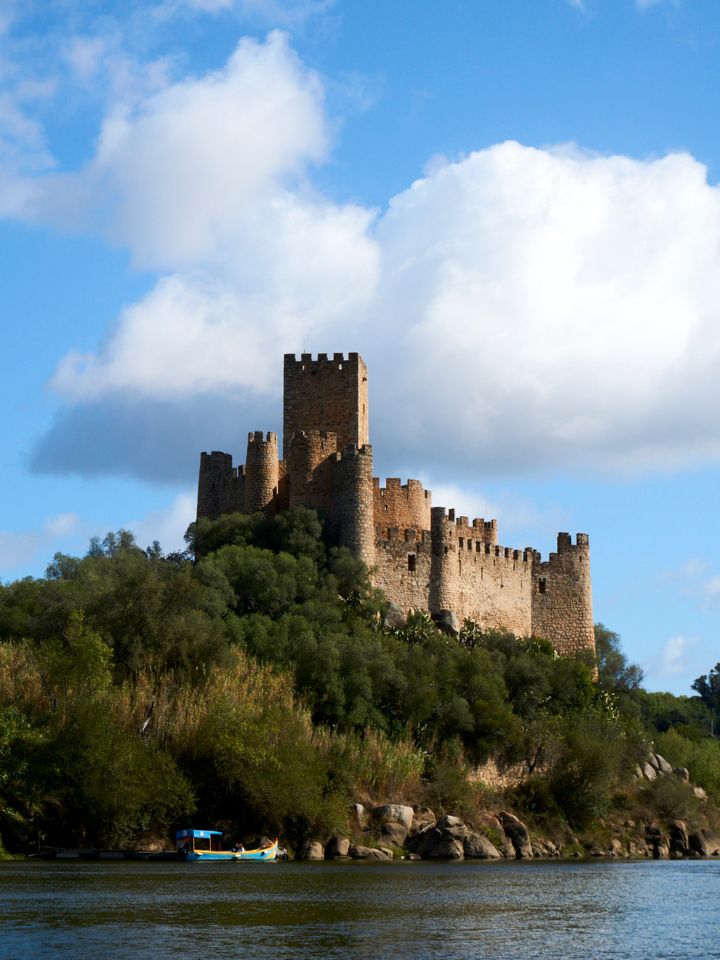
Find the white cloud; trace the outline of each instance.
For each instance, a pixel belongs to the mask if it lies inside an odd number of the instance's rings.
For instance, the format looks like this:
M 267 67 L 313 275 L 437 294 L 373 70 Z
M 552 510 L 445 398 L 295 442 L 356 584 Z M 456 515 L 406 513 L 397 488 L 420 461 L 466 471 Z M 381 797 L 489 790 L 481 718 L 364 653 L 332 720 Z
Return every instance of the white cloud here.
M 329 138 L 322 106 L 322 90 L 316 77 L 304 68 L 289 48 L 285 35 L 275 32 L 262 44 L 244 38 L 223 70 L 167 85 L 129 109 L 124 102 L 109 114 L 102 127 L 94 160 L 84 172 L 47 181 L 45 215 L 64 215 L 71 224 L 85 209 L 106 225 L 111 238 L 130 247 L 137 261 L 145 267 L 175 267 L 220 255 L 225 244 L 232 243 L 241 224 L 272 205 L 285 182 L 299 176 L 308 162 L 324 158 Z
M 0 572 L 8 574 L 23 568 L 47 555 L 57 547 L 57 542 L 75 533 L 80 523 L 78 516 L 73 513 L 62 513 L 47 518 L 40 529 L 20 531 L 0 531 Z
M 647 665 L 647 673 L 654 678 L 670 678 L 685 675 L 692 671 L 692 663 L 698 658 L 692 655 L 697 653 L 700 646 L 700 640 L 696 637 L 692 637 L 679 634 L 668 639 L 664 644 L 658 656 L 649 661 Z
M 645 10 L 663 4 L 668 4 L 674 6 L 680 6 L 680 0 L 636 0 L 636 5 L 639 10 Z
M 196 495 L 189 491 L 179 493 L 167 507 L 152 513 L 140 520 L 126 522 L 123 526 L 134 533 L 137 544 L 143 548 L 158 540 L 166 554 L 186 549 L 186 545 L 183 538 L 189 524 L 195 520 L 196 508 Z
M 79 214 L 131 250 L 138 263 L 168 271 L 146 298 L 126 308 L 101 349 L 90 355 L 69 354 L 58 366 L 52 385 L 73 404 L 129 395 L 167 401 L 208 392 L 277 394 L 282 351 L 359 349 L 370 363 L 373 412 L 394 414 L 374 420 L 374 438 L 407 465 L 434 458 L 456 472 L 578 467 L 628 470 L 676 466 L 720 457 L 720 430 L 713 412 L 720 403 L 720 188 L 708 184 L 704 166 L 685 153 L 647 160 L 591 154 L 571 146 L 537 149 L 510 142 L 477 151 L 454 163 L 436 156 L 424 176 L 392 199 L 384 213 L 328 201 L 311 187 L 312 168 L 327 159 L 331 140 L 320 79 L 302 64 L 282 34 L 272 33 L 264 43 L 244 39 L 221 70 L 171 83 L 159 74 L 158 87 L 117 101 L 103 122 L 95 157 L 81 173 L 25 178 L 25 199 L 40 217 L 77 221 Z M 83 51 L 78 69 L 92 71 L 94 52 Z

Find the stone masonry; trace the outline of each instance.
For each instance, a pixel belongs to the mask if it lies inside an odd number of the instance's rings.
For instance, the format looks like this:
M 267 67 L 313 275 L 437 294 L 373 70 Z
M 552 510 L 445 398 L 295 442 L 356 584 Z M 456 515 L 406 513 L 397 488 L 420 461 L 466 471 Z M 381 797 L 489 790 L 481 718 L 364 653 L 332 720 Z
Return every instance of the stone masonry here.
M 454 516 L 455 510 L 432 506 L 431 494 L 419 481 L 388 478 L 383 487 L 373 473 L 372 447 L 369 443 L 367 367 L 358 353 L 325 355 L 284 355 L 283 459 L 279 459 L 277 434 L 249 433 L 245 466 L 234 467 L 230 453 L 201 453 L 197 516 L 214 519 L 227 512 L 265 512 L 271 515 L 295 505 L 315 508 L 322 518 L 329 541 L 347 547 L 370 567 L 373 583 L 406 614 L 418 609 L 439 616 L 449 611 L 486 629 L 505 628 L 520 636 L 547 638 L 562 655 L 594 650 L 589 544 L 587 534 L 578 533 L 574 544 L 568 533 L 558 533 L 557 550 L 546 561 L 530 546 L 520 550 L 499 546 L 497 521 Z

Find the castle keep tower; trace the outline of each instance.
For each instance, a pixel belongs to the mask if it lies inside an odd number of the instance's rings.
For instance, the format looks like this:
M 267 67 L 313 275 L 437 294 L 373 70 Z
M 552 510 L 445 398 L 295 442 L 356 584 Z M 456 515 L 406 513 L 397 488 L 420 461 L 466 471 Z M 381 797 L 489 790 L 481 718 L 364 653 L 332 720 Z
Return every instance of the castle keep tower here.
M 327 431 L 337 434 L 337 449 L 343 451 L 348 444 L 353 444 L 359 449 L 369 443 L 367 371 L 366 365 L 357 353 L 349 353 L 347 360 L 342 353 L 334 353 L 331 360 L 327 354 L 320 353 L 315 361 L 310 354 L 302 354 L 298 361 L 293 353 L 284 356 L 283 452 L 287 458 L 289 442 L 294 434 L 301 431 Z
M 327 354 L 284 355 L 283 460 L 278 459 L 278 435 L 259 431 L 249 433 L 245 466 L 234 467 L 231 454 L 216 451 L 201 454 L 197 516 L 211 518 L 232 512 L 274 514 L 289 507 L 306 506 L 319 512 L 327 541 L 346 547 L 370 568 L 372 580 L 405 615 L 419 609 L 437 616 L 449 612 L 478 624 L 483 629 L 506 629 L 519 636 L 537 636 L 549 640 L 561 654 L 572 656 L 595 649 L 588 535 L 579 532 L 574 545 L 568 533 L 558 533 L 557 549 L 545 562 L 533 548 L 514 549 L 498 545 L 498 521 L 455 516 L 455 511 L 433 506 L 431 494 L 415 479 L 388 478 L 384 487 L 373 474 L 373 458 L 368 429 L 368 385 L 366 364 L 357 353 L 334 353 L 331 360 Z

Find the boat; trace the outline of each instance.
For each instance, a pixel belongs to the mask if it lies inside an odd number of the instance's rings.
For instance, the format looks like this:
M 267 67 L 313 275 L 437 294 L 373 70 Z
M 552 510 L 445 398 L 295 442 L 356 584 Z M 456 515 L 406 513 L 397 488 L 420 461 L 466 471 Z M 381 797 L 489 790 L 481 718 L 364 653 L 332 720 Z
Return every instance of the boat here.
M 278 855 L 278 839 L 267 845 L 248 850 L 242 848 L 234 850 L 221 850 L 220 845 L 221 831 L 187 828 L 176 832 L 176 853 L 179 860 L 190 862 L 224 862 L 241 861 L 272 862 L 276 860 Z

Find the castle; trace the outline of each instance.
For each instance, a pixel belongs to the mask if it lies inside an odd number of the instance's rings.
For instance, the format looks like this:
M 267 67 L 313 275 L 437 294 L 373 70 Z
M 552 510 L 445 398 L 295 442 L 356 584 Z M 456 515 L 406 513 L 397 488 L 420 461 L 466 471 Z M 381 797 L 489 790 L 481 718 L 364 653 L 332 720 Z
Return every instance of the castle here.
M 497 521 L 455 516 L 455 511 L 431 506 L 431 494 L 419 481 L 388 478 L 384 486 L 373 475 L 373 454 L 369 443 L 367 367 L 358 353 L 319 355 L 314 361 L 310 354 L 284 356 L 283 457 L 279 457 L 277 434 L 249 433 L 245 466 L 234 467 L 230 453 L 201 453 L 197 516 L 213 519 L 229 511 L 274 513 L 299 505 L 314 508 L 323 519 L 328 540 L 348 548 L 370 568 L 373 582 L 405 615 L 412 610 L 428 611 L 436 618 L 458 622 L 469 618 L 484 629 L 503 628 L 523 637 L 536 636 L 549 640 L 561 655 L 595 652 L 588 535 L 578 532 L 575 544 L 568 533 L 558 533 L 556 550 L 545 562 L 534 548 L 515 549 L 499 546 Z

